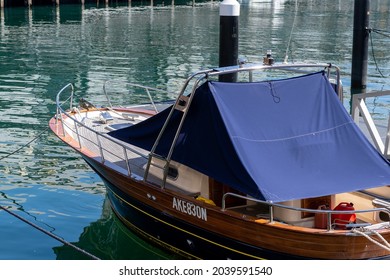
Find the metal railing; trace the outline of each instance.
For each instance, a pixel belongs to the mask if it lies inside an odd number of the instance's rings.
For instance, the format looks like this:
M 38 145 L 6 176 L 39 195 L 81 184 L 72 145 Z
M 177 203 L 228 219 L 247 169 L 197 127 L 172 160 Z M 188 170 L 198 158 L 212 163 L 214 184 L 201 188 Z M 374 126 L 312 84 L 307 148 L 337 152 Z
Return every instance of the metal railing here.
M 233 193 L 228 192 L 223 195 L 222 200 L 222 212 L 230 208 L 226 208 L 226 201 L 227 197 L 235 197 L 240 198 L 246 201 L 250 201 L 258 203 L 264 205 L 268 206 L 269 212 L 269 223 L 274 223 L 275 219 L 274 210 L 276 208 L 281 208 L 289 210 L 296 211 L 301 213 L 303 212 L 312 213 L 317 214 L 315 213 L 323 214 L 327 216 L 327 230 L 333 230 L 333 225 L 331 217 L 334 214 L 350 214 L 367 213 L 382 212 L 386 212 L 390 216 L 390 203 L 386 202 L 380 206 L 384 206 L 380 208 L 367 209 L 363 210 L 337 210 L 315 209 L 303 208 L 288 206 L 271 202 L 264 201 L 249 197 Z M 251 205 L 244 205 L 241 207 L 247 207 Z M 389 203 L 389 207 L 385 206 Z M 390 227 L 390 220 L 388 223 Z
M 57 95 L 56 100 L 57 109 L 56 110 L 56 122 L 61 121 L 62 130 L 63 132 L 62 137 L 66 136 L 67 131 L 75 134 L 78 140 L 80 150 L 89 145 L 83 143 L 87 142 L 96 147 L 100 158 L 94 158 L 103 164 L 107 164 L 105 158 L 109 154 L 125 164 L 127 175 L 132 176 L 132 170 L 129 161 L 129 155 L 133 154 L 141 157 L 147 160 L 147 155 L 144 154 L 131 147 L 126 145 L 119 141 L 95 130 L 91 128 L 82 121 L 84 120 L 77 120 L 78 108 L 73 107 L 74 97 L 74 88 L 73 84 L 69 83 L 60 90 Z M 145 90 L 152 105 L 156 111 L 158 111 L 150 93 L 153 90 L 161 92 L 163 91 L 161 90 L 134 84 L 126 84 L 131 86 L 140 88 Z M 84 136 L 80 131 L 82 129 L 88 130 L 90 134 L 95 135 L 96 142 L 91 139 Z M 108 96 L 106 89 L 104 89 L 104 93 L 110 106 L 112 106 L 110 99 Z M 63 100 L 60 99 L 68 89 L 71 93 Z M 110 141 L 110 149 L 105 148 L 105 145 L 101 144 L 106 141 Z M 69 109 L 64 108 L 66 103 L 69 103 Z M 74 117 L 69 113 L 73 111 L 75 113 Z M 72 121 L 66 122 L 64 118 L 67 118 Z M 113 145 L 118 149 L 112 149 Z M 117 154 L 112 151 L 115 150 Z
M 291 73 L 292 72 L 299 74 L 306 74 L 314 72 L 309 70 L 307 69 L 313 69 L 324 70 L 329 80 L 332 80 L 332 70 L 334 71 L 333 73 L 335 88 L 336 93 L 341 101 L 343 101 L 343 90 L 341 82 L 340 73 L 340 68 L 337 66 L 329 63 L 303 64 L 275 64 L 271 65 L 257 64 L 252 64 L 248 63 L 237 66 L 226 67 L 214 69 L 214 71 L 210 71 L 204 74 L 208 77 L 217 76 L 228 74 L 244 72 L 249 72 L 248 81 L 253 82 L 255 72 L 265 72 L 269 70 L 277 70 Z
M 158 113 L 159 112 L 156 105 L 156 101 L 153 99 L 152 92 L 160 93 L 161 94 L 165 95 L 170 94 L 164 90 L 150 87 L 137 84 L 133 83 L 125 82 L 126 83 L 121 83 L 121 87 L 128 88 L 136 89 L 142 91 L 140 95 L 143 96 L 145 93 L 148 99 L 148 103 L 150 103 L 156 113 Z M 111 80 L 109 80 L 104 83 L 103 87 L 103 91 L 107 101 L 109 107 L 113 107 L 111 102 L 111 98 L 109 97 L 107 85 L 117 81 Z M 131 104 L 126 104 L 129 105 Z
M 352 94 L 352 110 L 351 108 L 352 118 L 358 126 L 360 121 L 360 116 L 362 117 L 367 128 L 374 145 L 379 152 L 386 158 L 390 158 L 390 113 L 387 123 L 387 128 L 385 132 L 385 141 L 384 143 L 376 125 L 367 107 L 366 102 L 366 98 L 374 98 L 384 96 L 390 96 L 390 91 L 379 91 L 375 92 L 356 94 Z

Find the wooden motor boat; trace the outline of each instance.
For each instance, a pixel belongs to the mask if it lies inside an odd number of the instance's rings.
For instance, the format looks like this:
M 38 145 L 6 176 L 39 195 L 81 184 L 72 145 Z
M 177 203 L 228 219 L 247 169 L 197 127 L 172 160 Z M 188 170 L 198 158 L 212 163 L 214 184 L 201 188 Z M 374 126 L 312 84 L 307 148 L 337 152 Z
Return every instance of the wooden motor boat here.
M 112 208 L 123 223 L 130 229 L 153 242 L 188 258 L 201 259 L 390 259 L 390 173 L 389 162 L 365 137 L 343 106 L 339 69 L 330 64 L 301 64 L 265 65 L 247 64 L 235 67 L 219 68 L 197 72 L 189 77 L 175 100 L 170 102 L 155 102 L 153 96 L 173 96 L 148 87 L 131 85 L 131 94 L 144 92 L 149 101 L 145 102 L 135 98 L 128 105 L 113 106 L 104 86 L 108 104 L 100 108 L 82 99 L 78 107 L 73 105 L 75 97 L 72 84 L 67 85 L 57 94 L 57 113 L 50 121 L 50 128 L 60 139 L 80 154 L 89 165 L 104 181 Z M 218 82 L 219 75 L 237 75 L 238 83 Z

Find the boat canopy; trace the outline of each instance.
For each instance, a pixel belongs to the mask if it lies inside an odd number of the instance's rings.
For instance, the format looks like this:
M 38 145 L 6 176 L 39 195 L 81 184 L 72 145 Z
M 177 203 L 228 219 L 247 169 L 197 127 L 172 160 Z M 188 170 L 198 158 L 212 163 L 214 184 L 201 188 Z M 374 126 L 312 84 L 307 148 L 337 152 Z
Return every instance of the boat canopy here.
M 172 160 L 182 163 L 238 190 L 258 199 L 275 202 L 314 197 L 359 190 L 390 184 L 390 172 L 389 163 L 371 144 L 356 125 L 337 97 L 325 73 L 320 72 L 287 79 L 248 83 L 230 83 L 207 81 L 196 90 L 173 151 Z M 113 137 L 148 150 L 151 150 L 169 114 L 171 107 L 138 124 L 108 133 Z M 175 109 L 154 153 L 167 157 L 183 112 Z

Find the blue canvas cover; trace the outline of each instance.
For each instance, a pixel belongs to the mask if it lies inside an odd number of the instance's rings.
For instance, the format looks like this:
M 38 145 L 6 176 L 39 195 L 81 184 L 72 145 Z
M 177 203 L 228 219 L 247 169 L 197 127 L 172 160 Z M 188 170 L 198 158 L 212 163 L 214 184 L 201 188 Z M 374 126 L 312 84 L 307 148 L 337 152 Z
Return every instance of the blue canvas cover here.
M 288 79 L 254 83 L 237 83 L 207 82 L 198 88 L 181 131 L 172 158 L 236 189 L 259 199 L 276 202 L 320 196 L 336 193 L 358 190 L 390 184 L 390 175 L 389 162 L 379 154 L 357 127 L 338 99 L 332 87 L 323 72 Z M 150 150 L 171 108 L 164 111 L 139 124 L 109 133 L 112 136 L 145 149 Z M 163 156 L 167 155 L 182 112 L 175 111 L 166 131 L 163 136 L 156 152 Z

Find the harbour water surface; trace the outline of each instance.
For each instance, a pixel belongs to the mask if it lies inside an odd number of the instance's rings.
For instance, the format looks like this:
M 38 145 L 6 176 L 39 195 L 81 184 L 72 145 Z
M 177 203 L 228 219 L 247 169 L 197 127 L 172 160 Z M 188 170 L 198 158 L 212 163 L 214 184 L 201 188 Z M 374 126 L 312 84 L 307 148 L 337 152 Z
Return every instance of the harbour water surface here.
M 70 149 L 65 146 L 48 131 L 48 121 L 55 113 L 55 95 L 68 82 L 73 82 L 79 95 L 95 102 L 99 101 L 94 95 L 101 94 L 103 82 L 110 79 L 138 83 L 175 92 L 190 73 L 200 69 L 218 65 L 219 11 L 218 1 L 171 6 L 161 2 L 143 5 L 104 7 L 73 5 L 49 6 L 26 8 L 5 8 L 0 14 L 0 204 L 44 229 L 103 259 L 175 259 L 179 257 L 148 244 L 125 229 L 112 213 L 106 198 L 103 184 L 97 175 Z M 252 1 L 242 0 L 241 7 L 239 39 L 239 53 L 252 62 L 259 62 L 268 49 L 272 50 L 276 61 L 282 62 L 288 53 L 288 61 L 330 62 L 342 67 L 345 101 L 348 108 L 352 49 L 353 15 L 353 0 L 326 0 Z M 0 259 L 88 259 L 84 255 L 38 231 L 0 209 Z M 371 0 L 371 27 L 381 30 L 382 34 L 372 33 L 372 49 L 370 45 L 368 90 L 389 89 L 390 63 L 390 31 L 389 1 Z M 387 119 L 390 106 L 388 99 L 375 99 L 369 107 L 377 118 Z

